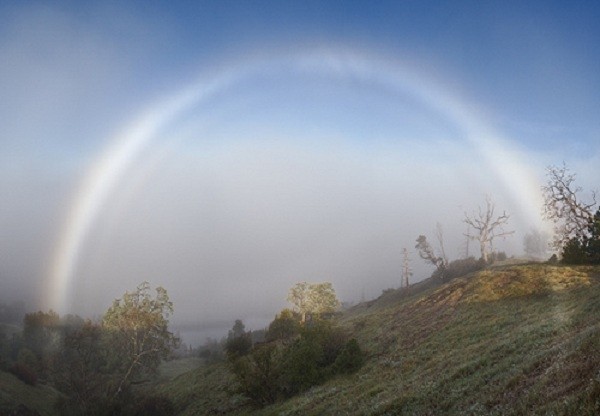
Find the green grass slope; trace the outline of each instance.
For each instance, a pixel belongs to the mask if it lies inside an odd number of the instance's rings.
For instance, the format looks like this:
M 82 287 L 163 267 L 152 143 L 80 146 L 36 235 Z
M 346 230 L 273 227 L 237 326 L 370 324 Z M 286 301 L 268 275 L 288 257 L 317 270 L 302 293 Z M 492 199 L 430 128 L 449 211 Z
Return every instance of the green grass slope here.
M 52 416 L 57 414 L 53 407 L 58 397 L 58 393 L 49 386 L 39 384 L 35 386 L 29 386 L 11 374 L 0 370 L 0 415 L 7 415 L 12 414 L 18 407 L 22 413 L 25 408 L 35 411 L 43 416 Z
M 207 366 L 184 374 L 160 386 L 157 390 L 173 399 L 180 414 L 335 415 L 521 415 L 525 414 L 586 415 L 600 414 L 600 268 L 551 266 L 538 264 L 494 268 L 456 279 L 444 285 L 423 285 L 411 294 L 388 292 L 376 301 L 360 305 L 347 312 L 339 321 L 357 338 L 369 357 L 362 370 L 353 375 L 336 378 L 293 399 L 260 409 L 253 408 L 242 397 L 228 394 L 232 379 L 224 365 Z

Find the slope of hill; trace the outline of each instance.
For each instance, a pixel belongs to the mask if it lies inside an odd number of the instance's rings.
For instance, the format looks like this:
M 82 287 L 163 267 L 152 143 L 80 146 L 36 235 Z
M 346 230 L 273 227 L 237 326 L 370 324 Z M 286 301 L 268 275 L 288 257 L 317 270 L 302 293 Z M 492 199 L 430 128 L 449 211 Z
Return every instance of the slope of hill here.
M 59 393 L 51 387 L 45 385 L 29 386 L 8 372 L 0 371 L 0 415 L 23 415 L 38 414 L 42 416 L 51 416 L 57 414 L 54 408 L 54 404 L 59 397 Z
M 368 354 L 368 360 L 361 370 L 352 376 L 338 377 L 293 399 L 260 409 L 253 409 L 243 397 L 227 395 L 231 379 L 224 365 L 207 366 L 182 375 L 159 387 L 159 391 L 173 399 L 181 415 L 202 414 L 317 415 L 324 414 L 365 415 L 432 414 L 481 415 L 561 414 L 600 415 L 600 268 L 551 266 L 538 264 L 494 268 L 456 279 L 444 285 L 425 287 L 418 293 L 388 292 L 376 301 L 360 305 L 347 312 L 340 321 L 359 341 Z

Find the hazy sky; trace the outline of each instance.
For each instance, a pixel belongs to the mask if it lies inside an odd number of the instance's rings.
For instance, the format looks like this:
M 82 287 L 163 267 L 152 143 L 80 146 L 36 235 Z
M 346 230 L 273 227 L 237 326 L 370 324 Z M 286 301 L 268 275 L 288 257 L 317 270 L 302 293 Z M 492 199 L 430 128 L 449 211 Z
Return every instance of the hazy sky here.
M 546 165 L 567 162 L 585 189 L 598 189 L 600 174 L 600 8 L 597 2 L 445 2 L 423 1 L 365 2 L 284 1 L 136 2 L 22 2 L 0 2 L 0 231 L 0 299 L 25 299 L 32 306 L 91 316 L 102 314 L 114 299 L 144 280 L 167 288 L 176 306 L 176 322 L 227 322 L 239 317 L 260 326 L 284 306 L 288 289 L 297 281 L 331 281 L 343 301 L 377 296 L 385 288 L 399 286 L 402 247 L 410 248 L 415 281 L 426 277 L 433 271 L 413 251 L 419 233 L 433 239 L 436 222 L 443 224 L 448 254 L 455 259 L 463 254 L 464 211 L 473 211 L 491 194 L 499 210 L 508 210 L 515 236 L 497 246 L 513 256 L 522 253 L 522 235 L 532 227 L 541 227 L 539 189 Z

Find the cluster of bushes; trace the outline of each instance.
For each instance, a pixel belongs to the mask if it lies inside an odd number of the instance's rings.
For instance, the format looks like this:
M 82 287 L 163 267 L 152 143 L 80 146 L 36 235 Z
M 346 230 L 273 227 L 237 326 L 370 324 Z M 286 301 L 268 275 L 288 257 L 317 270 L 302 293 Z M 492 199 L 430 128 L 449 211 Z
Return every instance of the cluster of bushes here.
M 255 404 L 262 406 L 293 396 L 325 381 L 336 374 L 349 374 L 358 370 L 363 364 L 364 354 L 355 339 L 349 339 L 344 332 L 329 321 L 319 320 L 300 325 L 291 313 L 284 311 L 272 322 L 266 335 L 267 342 L 252 346 L 247 343 L 247 335 L 238 336 L 238 341 L 231 340 L 227 342 L 226 349 L 230 368 L 236 379 L 238 392 L 251 399 Z
M 450 262 L 442 269 L 439 268 L 434 271 L 431 277 L 435 279 L 445 280 L 449 280 L 481 270 L 486 267 L 486 262 L 482 259 L 477 260 L 473 257 L 467 257 L 469 258 L 455 260 Z M 506 258 L 505 253 L 503 258 Z

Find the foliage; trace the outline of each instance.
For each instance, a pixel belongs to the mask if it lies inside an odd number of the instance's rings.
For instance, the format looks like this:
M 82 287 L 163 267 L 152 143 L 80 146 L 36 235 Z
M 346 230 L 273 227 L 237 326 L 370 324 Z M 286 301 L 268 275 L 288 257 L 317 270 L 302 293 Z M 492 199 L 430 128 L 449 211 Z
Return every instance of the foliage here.
M 594 216 L 587 228 L 587 233 L 582 237 L 573 237 L 564 245 L 561 254 L 563 264 L 600 264 L 600 208 Z
M 245 325 L 244 325 L 242 320 L 238 319 L 234 322 L 234 324 L 232 328 L 229 332 L 228 337 L 229 339 L 236 338 L 243 336 L 246 332 L 245 329 Z
M 350 374 L 359 370 L 363 365 L 365 358 L 365 353 L 361 350 L 357 340 L 352 337 L 344 346 L 340 353 L 336 358 L 333 367 L 335 373 L 344 374 Z
M 585 264 L 587 261 L 586 251 L 584 245 L 580 240 L 576 238 L 572 238 L 565 244 L 562 250 L 562 262 L 565 264 Z
M 47 313 L 40 311 L 33 313 L 26 314 L 23 321 L 23 326 L 22 339 L 23 345 L 33 353 L 37 359 L 33 369 L 41 375 L 47 376 L 48 364 L 51 355 L 55 353 L 61 346 L 62 331 L 59 316 L 56 312 L 51 310 Z
M 107 365 L 110 352 L 109 346 L 104 344 L 104 334 L 101 326 L 86 320 L 79 328 L 72 328 L 65 335 L 63 347 L 53 358 L 52 364 L 53 368 L 52 377 L 55 386 L 67 396 L 57 405 L 65 412 L 85 414 L 91 414 L 96 407 L 111 400 L 116 383 L 115 375 L 109 373 Z
M 447 268 L 443 270 L 443 275 L 446 280 L 450 280 L 458 277 L 463 276 L 476 271 L 482 270 L 486 266 L 485 262 L 481 259 L 477 260 L 473 257 L 467 257 L 469 258 L 455 260 L 450 262 L 447 267 Z M 442 279 L 442 271 L 436 270 L 431 277 L 438 279 Z
M 293 396 L 323 382 L 333 375 L 339 373 L 347 374 L 356 370 L 362 365 L 362 353 L 357 342 L 346 342 L 347 336 L 341 329 L 333 325 L 328 321 L 318 320 L 311 322 L 298 330 L 297 335 L 291 343 L 276 339 L 270 343 L 257 346 L 249 354 L 229 360 L 229 367 L 236 379 L 237 391 L 252 400 L 256 405 L 261 406 L 274 402 L 279 398 Z M 287 323 L 294 315 L 284 311 L 276 320 L 283 316 Z
M 161 287 L 156 287 L 156 297 L 151 296 L 149 282 L 142 282 L 133 293 L 126 292 L 121 299 L 116 299 L 103 317 L 102 326 L 107 333 L 113 360 L 109 363 L 115 372 L 121 375 L 117 395 L 132 378 L 155 374 L 161 360 L 167 358 L 171 350 L 177 347 L 179 340 L 168 329 L 168 318 L 173 312 L 173 306 L 165 289 Z
M 244 333 L 239 336 L 227 340 L 225 346 L 225 350 L 227 354 L 228 359 L 232 360 L 242 356 L 246 355 L 250 352 L 252 348 L 252 343 L 251 334 L 249 331 L 248 333 Z
M 300 332 L 300 326 L 298 317 L 289 309 L 283 309 L 270 324 L 267 331 L 266 338 L 266 342 L 279 341 L 287 341 L 296 337 Z
M 588 225 L 588 234 L 584 241 L 585 249 L 588 262 L 592 264 L 600 264 L 600 207 L 594 215 L 592 222 Z
M 238 387 L 237 391 L 249 398 L 256 404 L 260 406 L 275 402 L 281 393 L 281 388 L 280 384 L 281 380 L 282 350 L 277 344 L 273 343 L 260 346 L 254 349 L 251 354 L 237 359 L 231 362 L 230 369 L 235 376 Z
M 331 283 L 327 282 L 312 284 L 305 282 L 300 282 L 290 289 L 288 296 L 288 301 L 293 304 L 301 315 L 301 323 L 305 323 L 308 314 L 312 317 L 318 317 L 323 314 L 335 312 L 339 304 L 336 294 Z

